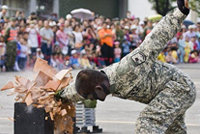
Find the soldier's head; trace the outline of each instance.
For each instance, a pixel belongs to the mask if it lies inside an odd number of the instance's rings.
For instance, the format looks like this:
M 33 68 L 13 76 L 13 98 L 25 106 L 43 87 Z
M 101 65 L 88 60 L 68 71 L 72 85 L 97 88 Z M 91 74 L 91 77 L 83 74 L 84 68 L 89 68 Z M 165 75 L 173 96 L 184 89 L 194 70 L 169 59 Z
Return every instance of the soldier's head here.
M 109 81 L 107 75 L 103 72 L 98 71 L 89 69 L 85 69 L 87 70 L 83 70 L 78 73 L 75 84 L 76 89 L 79 94 L 86 99 L 97 100 L 97 99 L 103 101 L 104 101 L 107 95 L 110 94 L 110 89 L 109 91 L 110 86 Z

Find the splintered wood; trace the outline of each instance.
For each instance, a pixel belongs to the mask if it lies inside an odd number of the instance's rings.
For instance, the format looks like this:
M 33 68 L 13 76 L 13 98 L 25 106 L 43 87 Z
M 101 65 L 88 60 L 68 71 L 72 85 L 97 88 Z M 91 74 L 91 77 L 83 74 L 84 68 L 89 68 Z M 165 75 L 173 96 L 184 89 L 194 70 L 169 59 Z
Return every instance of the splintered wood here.
M 67 133 L 72 134 L 73 130 L 73 123 L 72 118 L 75 117 L 75 109 L 74 105 L 70 102 L 66 102 L 64 103 L 63 104 L 61 100 L 56 100 L 54 96 L 56 93 L 64 87 L 68 85 L 72 79 L 72 77 L 71 72 L 70 74 L 71 69 L 66 70 L 62 70 L 58 72 L 46 63 L 48 62 L 39 58 L 36 61 L 33 71 L 37 73 L 36 79 L 32 80 L 32 81 L 26 78 L 20 76 L 16 76 L 15 79 L 15 83 L 9 81 L 6 85 L 1 88 L 1 92 L 2 91 L 14 88 L 14 93 L 13 91 L 10 95 L 16 94 L 16 96 L 15 100 L 19 102 L 25 103 L 28 105 L 32 105 L 38 108 L 44 108 L 47 113 L 49 113 L 51 120 L 54 120 L 55 131 L 59 131 L 59 133 Z M 49 118 L 47 117 L 44 119 L 46 120 Z

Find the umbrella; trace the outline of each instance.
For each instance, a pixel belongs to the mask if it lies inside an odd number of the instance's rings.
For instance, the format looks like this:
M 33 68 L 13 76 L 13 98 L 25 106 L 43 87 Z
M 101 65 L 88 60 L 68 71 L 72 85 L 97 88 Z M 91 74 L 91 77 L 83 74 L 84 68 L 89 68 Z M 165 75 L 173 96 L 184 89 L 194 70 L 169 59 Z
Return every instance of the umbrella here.
M 159 15 L 153 15 L 148 17 L 149 20 L 154 21 L 152 22 L 159 21 L 161 18 L 162 20 L 162 15 L 158 14 Z
M 79 19 L 84 20 L 89 20 L 94 18 L 93 12 L 89 11 L 91 10 L 81 8 L 79 9 L 75 9 L 71 11 L 72 16 Z
M 189 20 L 184 20 L 183 23 L 187 28 L 189 25 L 193 25 L 195 23 Z

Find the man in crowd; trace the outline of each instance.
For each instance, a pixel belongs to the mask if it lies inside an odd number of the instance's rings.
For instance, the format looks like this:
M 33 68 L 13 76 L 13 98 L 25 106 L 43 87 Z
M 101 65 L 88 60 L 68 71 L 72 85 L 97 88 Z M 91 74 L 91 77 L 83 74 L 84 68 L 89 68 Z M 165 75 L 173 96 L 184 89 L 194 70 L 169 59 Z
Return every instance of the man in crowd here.
M 14 65 L 15 65 L 17 46 L 17 35 L 18 31 L 16 27 L 16 19 L 14 16 L 12 19 L 11 17 L 10 27 L 8 27 L 5 33 L 6 50 L 6 64 L 5 62 L 6 67 L 6 71 L 13 71 Z
M 103 56 L 106 66 L 111 65 L 109 64 L 113 63 L 114 54 L 113 43 L 113 36 L 114 36 L 111 29 L 109 27 L 106 22 L 104 22 L 103 27 L 103 28 L 98 31 L 98 37 L 99 35 L 101 45 L 102 45 L 101 50 L 102 58 Z
M 0 19 L 4 19 L 4 18 L 6 15 L 8 8 L 6 5 L 4 5 L 0 8 L 2 9 L 0 13 Z
M 174 66 L 166 63 L 162 63 L 156 60 L 158 55 L 164 48 L 167 43 L 177 32 L 180 28 L 183 21 L 189 13 L 188 4 L 188 0 L 177 0 L 178 5 L 178 9 L 168 15 L 159 22 L 151 32 L 146 37 L 142 44 L 136 49 L 126 56 L 119 62 L 105 68 L 100 71 L 92 70 L 82 70 L 77 76 L 76 81 L 72 83 L 56 95 L 69 100 L 76 101 L 83 99 L 96 99 L 104 101 L 107 95 L 111 93 L 113 95 L 124 99 L 128 99 L 138 101 L 147 105 L 143 111 L 141 112 L 136 124 L 136 134 L 185 134 L 187 133 L 184 121 L 184 116 L 187 109 L 194 103 L 196 96 L 196 91 L 195 86 L 191 79 Z
M 44 55 L 44 59 L 48 61 L 48 64 L 50 64 L 50 58 L 52 51 L 52 45 L 54 34 L 52 30 L 49 26 L 49 21 L 47 20 L 45 21 L 44 22 L 44 26 L 45 27 L 41 28 L 40 33 L 40 37 L 41 35 L 42 41 L 41 50 Z

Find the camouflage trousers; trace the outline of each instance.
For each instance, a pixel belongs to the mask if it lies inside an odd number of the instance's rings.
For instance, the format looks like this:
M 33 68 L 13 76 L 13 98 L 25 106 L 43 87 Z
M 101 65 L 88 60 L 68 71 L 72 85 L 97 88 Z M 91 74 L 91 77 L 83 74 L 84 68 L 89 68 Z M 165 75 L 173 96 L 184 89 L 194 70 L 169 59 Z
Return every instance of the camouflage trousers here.
M 14 67 L 16 58 L 16 52 L 17 46 L 16 42 L 12 41 L 14 42 L 8 42 L 6 45 L 6 62 L 5 63 L 7 72 L 8 71 L 12 71 Z
M 181 76 L 182 78 L 178 76 L 176 80 L 172 80 L 165 84 L 164 88 L 148 105 L 145 109 L 141 112 L 136 124 L 136 134 L 187 134 L 187 131 L 186 126 L 184 122 L 184 116 L 187 109 L 194 103 L 196 96 L 196 89 L 193 83 L 190 79 L 185 76 Z

